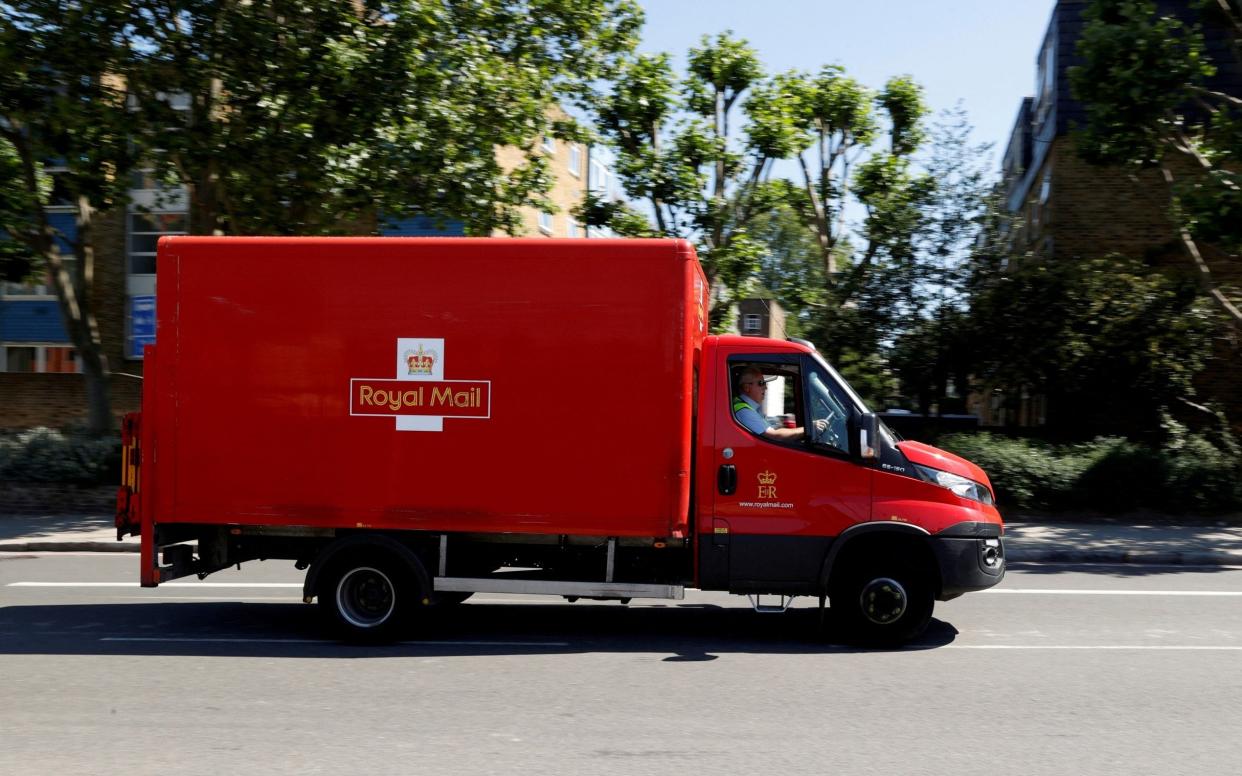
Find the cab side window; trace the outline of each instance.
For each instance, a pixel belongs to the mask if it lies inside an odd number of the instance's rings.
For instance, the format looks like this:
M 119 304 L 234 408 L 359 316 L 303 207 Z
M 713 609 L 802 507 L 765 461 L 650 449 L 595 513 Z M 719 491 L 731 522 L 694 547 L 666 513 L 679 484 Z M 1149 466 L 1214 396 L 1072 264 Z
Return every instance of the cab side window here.
M 753 434 L 763 435 L 766 429 L 793 429 L 801 426 L 800 410 L 801 370 L 798 364 L 749 360 L 731 364 L 731 389 L 730 399 L 733 418 Z

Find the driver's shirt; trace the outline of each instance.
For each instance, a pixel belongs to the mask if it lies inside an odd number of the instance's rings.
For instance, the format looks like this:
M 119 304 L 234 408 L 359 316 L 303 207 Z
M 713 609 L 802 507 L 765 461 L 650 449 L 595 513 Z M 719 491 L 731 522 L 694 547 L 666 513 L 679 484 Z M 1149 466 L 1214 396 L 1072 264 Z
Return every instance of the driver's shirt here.
M 770 427 L 759 411 L 759 404 L 749 397 L 741 394 L 734 402 L 733 406 L 735 418 L 748 430 L 757 435 L 763 435 Z

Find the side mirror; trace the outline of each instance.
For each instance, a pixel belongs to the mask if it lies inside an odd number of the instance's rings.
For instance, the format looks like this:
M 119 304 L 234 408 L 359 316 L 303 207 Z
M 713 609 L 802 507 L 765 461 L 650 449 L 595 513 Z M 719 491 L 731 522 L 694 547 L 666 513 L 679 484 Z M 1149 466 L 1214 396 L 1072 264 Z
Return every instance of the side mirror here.
M 861 415 L 859 426 L 859 453 L 861 458 L 865 460 L 876 459 L 879 455 L 879 421 L 876 413 L 868 412 Z

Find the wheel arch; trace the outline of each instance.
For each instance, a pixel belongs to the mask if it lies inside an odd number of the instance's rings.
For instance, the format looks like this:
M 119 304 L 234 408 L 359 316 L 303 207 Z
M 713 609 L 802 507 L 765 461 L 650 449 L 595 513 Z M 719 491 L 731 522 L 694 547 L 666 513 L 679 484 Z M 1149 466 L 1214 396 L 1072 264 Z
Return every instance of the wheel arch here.
M 319 593 L 318 586 L 323 570 L 331 565 L 332 561 L 353 552 L 364 551 L 383 553 L 397 560 L 414 576 L 426 596 L 431 596 L 432 584 L 423 563 L 413 549 L 390 536 L 382 534 L 353 534 L 335 540 L 318 553 L 308 570 L 304 584 L 303 599 L 308 604 Z
M 931 580 L 937 596 L 942 586 L 941 572 L 930 542 L 930 534 L 924 529 L 910 524 L 878 521 L 858 524 L 844 531 L 832 545 L 825 558 L 819 577 L 819 589 L 825 594 L 830 591 L 834 573 L 845 567 L 860 553 L 872 548 L 901 547 L 911 549 Z

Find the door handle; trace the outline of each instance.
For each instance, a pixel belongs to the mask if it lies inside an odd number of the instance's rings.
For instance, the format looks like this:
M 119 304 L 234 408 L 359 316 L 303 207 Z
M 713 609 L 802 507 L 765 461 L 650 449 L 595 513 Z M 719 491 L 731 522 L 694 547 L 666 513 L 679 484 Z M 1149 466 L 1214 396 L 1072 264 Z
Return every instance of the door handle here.
M 726 464 L 721 466 L 718 472 L 718 489 L 721 495 L 731 495 L 735 493 L 737 488 L 737 476 L 736 467 L 730 464 Z

